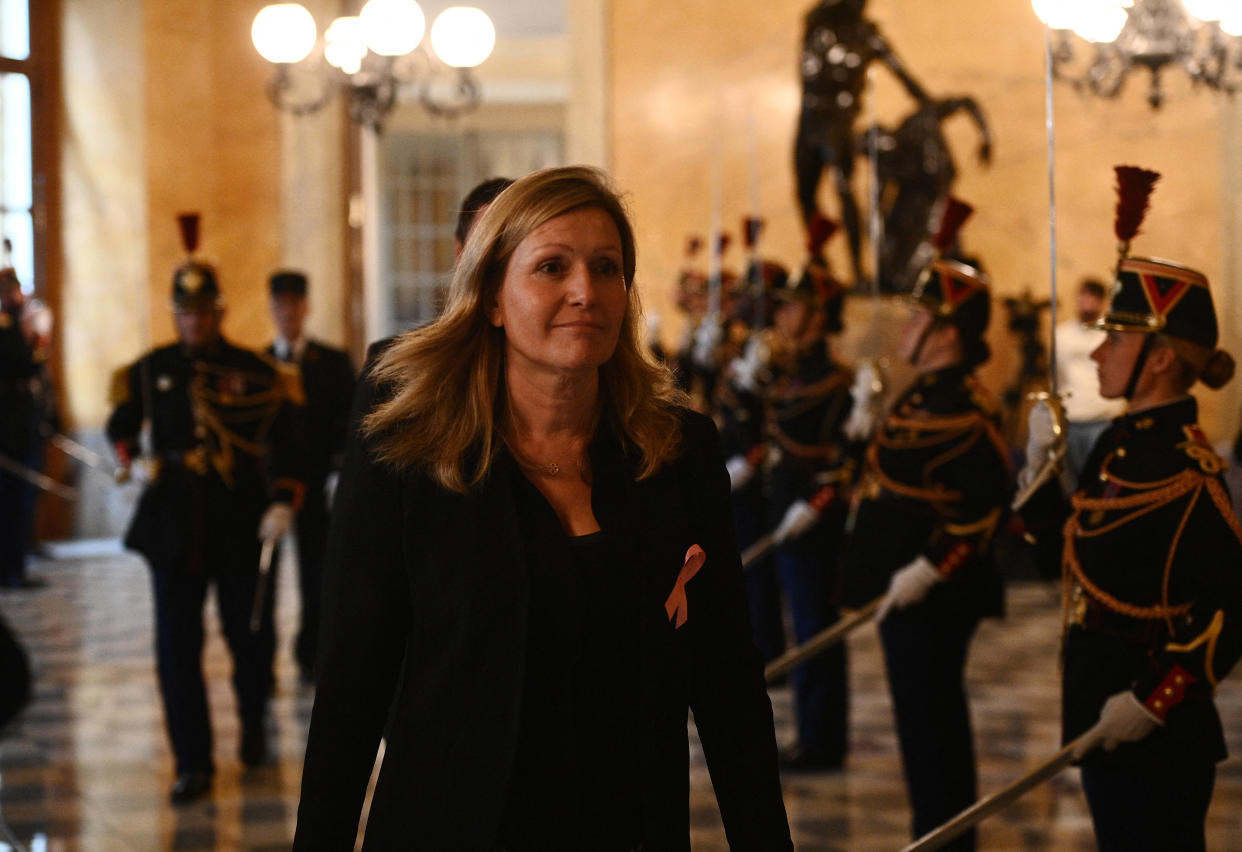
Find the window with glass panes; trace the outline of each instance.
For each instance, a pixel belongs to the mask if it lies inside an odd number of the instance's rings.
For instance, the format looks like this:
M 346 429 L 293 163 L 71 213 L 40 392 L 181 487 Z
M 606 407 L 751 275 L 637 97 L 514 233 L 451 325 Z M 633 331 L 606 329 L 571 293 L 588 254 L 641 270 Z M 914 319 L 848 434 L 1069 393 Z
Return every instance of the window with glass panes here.
M 459 133 L 391 133 L 384 136 L 381 212 L 380 217 L 380 279 L 386 289 L 386 327 L 381 334 L 393 334 L 432 320 L 442 307 L 454 265 L 453 236 L 460 201 L 477 183 L 492 177 L 517 177 L 537 169 L 563 163 L 564 145 L 562 133 L 551 131 L 479 131 Z
M 25 291 L 32 292 L 36 278 L 34 219 L 34 171 L 32 157 L 31 50 L 29 6 L 27 0 L 0 0 L 0 237 L 4 240 L 0 253 L 0 264 L 13 266 Z

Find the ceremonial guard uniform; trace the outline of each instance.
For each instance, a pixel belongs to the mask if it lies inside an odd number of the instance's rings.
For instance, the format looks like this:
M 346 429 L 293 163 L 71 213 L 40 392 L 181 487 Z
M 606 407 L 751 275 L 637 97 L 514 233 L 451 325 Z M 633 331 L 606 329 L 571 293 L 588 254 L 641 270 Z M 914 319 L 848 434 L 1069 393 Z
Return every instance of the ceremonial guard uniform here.
M 137 461 L 135 474 L 149 477 L 124 540 L 127 547 L 141 553 L 151 566 L 155 603 L 157 667 L 167 729 L 175 757 L 177 782 L 173 789 L 173 802 L 195 799 L 208 791 L 213 770 L 212 735 L 201 659 L 204 637 L 203 608 L 209 584 L 214 584 L 221 626 L 233 660 L 233 680 L 242 726 L 241 757 L 248 766 L 263 762 L 266 750 L 265 716 L 272 679 L 273 622 L 271 589 L 259 589 L 260 537 L 274 541 L 285 531 L 302 494 L 302 449 L 295 405 L 302 401 L 296 373 L 283 371 L 270 359 L 230 343 L 217 333 L 222 304 L 213 267 L 191 260 L 179 267 L 174 275 L 173 302 L 182 341 L 155 349 L 115 375 L 113 394 L 114 409 L 105 427 L 123 465 Z M 214 324 L 204 338 L 189 340 L 182 323 L 188 313 L 190 322 Z M 150 422 L 149 459 L 138 459 L 143 421 Z M 256 631 L 251 629 L 252 607 L 262 607 Z
M 1207 279 L 1201 273 L 1164 261 L 1124 256 L 1120 263 L 1109 309 L 1096 326 L 1109 330 L 1109 337 L 1092 355 L 1100 365 L 1102 395 L 1129 399 L 1131 410 L 1115 420 L 1096 443 L 1079 478 L 1078 490 L 1066 502 L 1054 476 L 1023 506 L 1023 517 L 1045 563 L 1061 564 L 1064 587 L 1063 739 L 1075 743 L 1100 850 L 1204 850 L 1203 824 L 1211 797 L 1216 763 L 1226 757 L 1221 723 L 1212 699 L 1215 688 L 1242 655 L 1242 534 L 1221 476 L 1225 467 L 1198 426 L 1196 400 L 1184 392 L 1197 377 L 1215 389 L 1232 375 L 1232 358 L 1216 348 L 1218 330 Z M 1174 351 L 1174 371 L 1190 370 L 1158 398 L 1148 393 L 1160 349 Z M 1117 361 L 1120 347 L 1131 345 L 1140 353 L 1129 362 Z
M 55 408 L 46 369 L 49 342 L 32 327 L 30 309 L 13 268 L 0 268 L 0 432 L 0 454 L 6 463 L 0 470 L 0 590 L 41 586 L 42 582 L 26 576 L 26 555 L 32 529 L 36 492 L 34 486 L 22 476 L 23 472 L 36 473 L 41 466 L 42 429 L 55 419 Z
M 716 389 L 713 408 L 731 481 L 733 513 L 739 548 L 744 551 L 770 531 L 763 466 L 769 450 L 765 425 L 765 399 L 770 376 L 768 370 L 772 331 L 761 327 L 760 317 L 768 312 L 758 309 L 750 312 L 749 324 L 742 317 L 731 323 L 726 348 L 730 357 Z M 785 650 L 785 633 L 779 582 L 773 560 L 765 552 L 745 568 L 751 622 L 757 646 L 768 662 Z M 746 277 L 750 287 L 761 291 L 750 306 L 757 307 L 774 290 L 785 288 L 789 272 L 775 262 L 763 261 L 752 265 Z
M 777 568 L 792 618 L 795 641 L 802 644 L 837 620 L 841 593 L 836 567 L 845 517 L 845 494 L 854 469 L 840 428 L 851 411 L 853 373 L 833 359 L 827 334 L 840 331 L 840 286 L 820 267 L 810 266 L 795 283 L 777 292 L 776 325 L 780 332 L 773 337 L 766 421 L 772 452 L 765 471 L 770 528 L 775 530 Z M 837 769 L 843 764 L 848 740 L 848 683 L 845 644 L 839 644 L 795 669 L 793 679 L 798 740 L 796 749 L 783 755 L 785 768 L 813 770 Z M 805 326 L 796 338 L 791 335 L 785 312 L 805 310 Z
M 1009 476 L 996 403 L 973 376 L 972 369 L 988 357 L 982 337 L 991 313 L 986 278 L 978 270 L 949 260 L 935 260 L 914 291 L 916 310 L 906 331 L 904 356 L 921 372 L 912 385 L 895 400 L 867 448 L 864 472 L 854 494 L 852 529 L 842 558 L 851 604 L 858 606 L 883 594 L 879 626 L 913 819 L 913 837 L 921 836 L 976 801 L 976 773 L 968 703 L 963 681 L 969 642 L 982 617 L 1002 614 L 1003 589 L 988 547 L 1008 498 Z M 955 328 L 963 355 L 935 367 L 927 367 L 927 341 Z M 974 849 L 973 831 L 948 848 Z
M 312 680 L 316 656 L 323 563 L 330 517 L 329 482 L 339 472 L 348 433 L 355 378 L 353 366 L 347 352 L 301 335 L 301 322 L 306 310 L 307 278 L 301 272 L 281 271 L 270 276 L 269 291 L 274 303 L 284 299 L 292 300 L 297 329 L 292 340 L 287 339 L 284 327 L 280 338 L 268 347 L 267 353 L 283 362 L 297 366 L 305 396 L 304 423 L 306 442 L 306 498 L 295 520 L 300 598 L 300 622 L 294 652 L 304 680 Z

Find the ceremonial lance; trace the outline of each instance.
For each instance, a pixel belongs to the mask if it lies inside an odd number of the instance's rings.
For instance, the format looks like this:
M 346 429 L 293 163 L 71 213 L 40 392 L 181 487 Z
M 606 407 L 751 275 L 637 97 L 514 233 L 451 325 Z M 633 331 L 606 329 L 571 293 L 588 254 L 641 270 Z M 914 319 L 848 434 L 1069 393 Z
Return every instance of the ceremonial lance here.
M 276 541 L 272 539 L 265 539 L 262 544 L 262 548 L 259 561 L 259 569 L 250 619 L 249 628 L 252 633 L 257 633 L 260 626 L 268 588 L 274 549 Z
M 1001 810 L 1035 787 L 1052 778 L 1073 761 L 1074 751 L 1081 741 L 1081 737 L 1062 748 L 1055 756 L 996 792 L 978 801 L 945 823 L 903 848 L 900 852 L 927 852 L 940 848 L 988 816 Z
M 1049 387 L 1047 391 L 1033 394 L 1027 397 L 1038 405 L 1041 401 L 1049 406 L 1053 415 L 1053 431 L 1058 440 L 1041 467 L 1030 481 L 1016 493 L 1011 503 L 1011 509 L 1015 511 L 1021 508 L 1059 468 L 1066 451 L 1063 435 L 1063 410 L 1058 390 L 1056 359 L 1056 326 L 1058 309 L 1057 290 L 1057 243 L 1055 177 L 1055 125 L 1053 105 L 1053 53 L 1051 28 L 1045 26 L 1045 120 L 1047 144 L 1050 256 L 1049 288 L 1050 345 L 1048 363 Z
M 767 664 L 765 668 L 765 679 L 770 682 L 779 678 L 807 660 L 824 652 L 841 641 L 851 632 L 874 617 L 884 597 L 880 596 L 871 601 L 858 610 L 850 611 L 806 642 L 787 651 Z

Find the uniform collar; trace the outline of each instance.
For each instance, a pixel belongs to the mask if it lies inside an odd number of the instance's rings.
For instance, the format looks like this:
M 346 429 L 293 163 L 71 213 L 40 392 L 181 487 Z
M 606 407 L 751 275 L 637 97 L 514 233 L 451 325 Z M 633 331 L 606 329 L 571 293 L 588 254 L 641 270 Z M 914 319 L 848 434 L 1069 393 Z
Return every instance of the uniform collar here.
M 1146 431 L 1159 426 L 1168 426 L 1179 427 L 1185 424 L 1197 423 L 1197 400 L 1189 394 L 1172 400 L 1134 412 L 1127 412 L 1114 421 L 1120 426 L 1131 431 Z
M 293 341 L 288 341 L 283 338 L 278 336 L 273 345 L 274 352 L 277 358 L 281 360 L 292 361 L 301 361 L 307 345 L 307 339 L 304 335 Z

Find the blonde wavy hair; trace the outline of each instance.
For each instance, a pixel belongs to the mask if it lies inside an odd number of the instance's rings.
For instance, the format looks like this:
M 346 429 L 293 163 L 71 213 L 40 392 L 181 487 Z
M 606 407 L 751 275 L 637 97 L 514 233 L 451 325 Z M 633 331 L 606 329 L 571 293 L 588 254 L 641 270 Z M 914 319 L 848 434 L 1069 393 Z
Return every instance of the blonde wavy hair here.
M 403 334 L 376 360 L 371 379 L 392 393 L 363 419 L 362 431 L 375 440 L 377 457 L 400 471 L 420 469 L 445 488 L 462 494 L 485 479 L 509 429 L 505 376 L 505 337 L 503 328 L 494 327 L 488 317 L 515 249 L 530 233 L 552 219 L 582 208 L 600 208 L 611 216 L 620 236 L 628 299 L 618 343 L 610 359 L 600 367 L 601 416 L 638 456 L 638 479 L 651 476 L 678 453 L 682 435 L 677 407 L 686 403 L 685 395 L 675 388 L 668 370 L 654 359 L 640 337 L 642 311 L 634 280 L 636 253 L 634 233 L 620 197 L 603 171 L 586 166 L 546 168 L 519 179 L 489 204 L 469 236 L 453 276 L 445 310 L 435 322 Z

